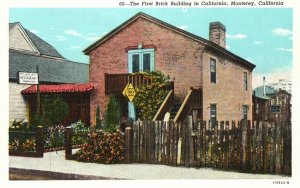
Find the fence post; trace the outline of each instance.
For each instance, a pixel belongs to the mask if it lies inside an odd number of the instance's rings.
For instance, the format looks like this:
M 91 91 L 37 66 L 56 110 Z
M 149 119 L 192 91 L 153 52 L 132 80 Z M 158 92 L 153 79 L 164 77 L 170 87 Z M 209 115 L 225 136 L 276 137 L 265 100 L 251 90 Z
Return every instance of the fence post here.
M 247 163 L 246 159 L 247 159 L 246 155 L 246 151 L 247 147 L 246 149 L 247 139 L 247 121 L 246 119 L 242 119 L 241 125 L 242 127 L 241 126 L 242 130 L 242 169 L 245 170 L 246 168 L 246 161 Z
M 37 129 L 36 145 L 36 150 L 39 155 L 39 157 L 43 157 L 44 150 L 43 141 L 43 128 L 42 126 L 38 126 Z
M 187 147 L 188 151 L 186 152 L 190 153 L 187 155 L 189 156 L 188 163 L 189 165 L 187 166 L 192 166 L 193 162 L 194 150 L 193 152 L 194 148 L 194 145 L 192 135 L 193 124 L 193 120 L 192 116 L 188 116 L 188 134 L 187 132 L 189 147 L 188 149 Z
M 275 174 L 281 174 L 281 154 L 282 150 L 281 141 L 281 132 L 282 132 L 281 130 L 282 124 L 278 124 L 280 123 L 278 122 L 277 121 L 275 126 L 276 128 L 275 145 Z
M 66 126 L 65 138 L 66 142 L 65 140 L 65 157 L 67 160 L 71 159 L 72 153 L 72 130 L 70 126 L 68 126 L 67 128 Z
M 275 142 L 275 123 L 272 123 L 271 125 L 271 129 L 270 140 L 271 138 L 270 145 L 270 173 L 272 173 L 273 175 L 275 168 L 275 151 L 274 153 L 276 143 Z
M 292 146 L 291 139 L 291 122 L 286 122 L 283 126 L 283 163 L 284 169 L 283 167 L 284 174 L 292 176 L 291 165 L 291 150 L 292 152 L 291 144 Z
M 125 130 L 125 163 L 129 164 L 130 163 L 132 162 L 132 156 L 133 154 L 132 149 L 133 151 L 132 145 L 133 147 L 132 140 L 133 139 L 132 132 L 132 128 L 130 127 L 126 127 Z

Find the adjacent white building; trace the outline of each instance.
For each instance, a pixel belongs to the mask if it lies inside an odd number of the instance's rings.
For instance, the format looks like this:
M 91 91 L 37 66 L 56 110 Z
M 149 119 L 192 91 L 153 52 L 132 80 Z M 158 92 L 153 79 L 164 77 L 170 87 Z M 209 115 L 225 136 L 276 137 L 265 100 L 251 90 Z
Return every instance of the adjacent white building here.
M 272 87 L 277 91 L 281 90 L 279 89 L 283 90 L 288 91 L 286 92 L 292 93 L 292 82 L 290 81 L 288 81 L 284 79 L 279 79 L 279 81 L 274 83 L 272 83 L 266 84 Z
M 27 72 L 32 73 L 36 72 L 36 66 L 39 65 L 39 80 L 41 84 L 52 84 L 75 83 L 88 83 L 88 64 L 79 63 L 71 61 L 63 57 L 54 47 L 36 35 L 25 28 L 18 22 L 9 24 L 9 118 L 10 124 L 15 120 L 29 119 L 29 105 L 21 94 L 21 91 L 31 86 L 27 84 L 19 84 L 18 72 Z

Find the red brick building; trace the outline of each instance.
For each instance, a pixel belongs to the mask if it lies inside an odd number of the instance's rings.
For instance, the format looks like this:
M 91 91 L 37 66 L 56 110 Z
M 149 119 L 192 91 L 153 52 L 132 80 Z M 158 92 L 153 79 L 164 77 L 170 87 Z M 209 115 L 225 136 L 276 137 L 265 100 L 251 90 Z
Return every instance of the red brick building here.
M 105 74 L 116 74 L 146 71 L 150 71 L 157 69 L 170 76 L 174 83 L 174 88 L 175 96 L 185 97 L 190 87 L 202 89 L 202 95 L 203 105 L 201 114 L 204 120 L 208 120 L 214 117 L 219 120 L 236 120 L 247 116 L 248 120 L 252 118 L 252 87 L 251 83 L 252 77 L 252 71 L 256 66 L 225 49 L 226 43 L 226 29 L 224 25 L 219 22 L 214 22 L 209 25 L 209 40 L 200 37 L 171 25 L 144 13 L 138 13 L 126 21 L 106 35 L 84 50 L 84 53 L 89 56 L 90 60 L 89 75 L 89 82 L 95 85 L 95 89 L 91 94 L 90 104 L 91 120 L 94 121 L 96 105 L 99 105 L 102 116 L 107 100 L 105 88 Z

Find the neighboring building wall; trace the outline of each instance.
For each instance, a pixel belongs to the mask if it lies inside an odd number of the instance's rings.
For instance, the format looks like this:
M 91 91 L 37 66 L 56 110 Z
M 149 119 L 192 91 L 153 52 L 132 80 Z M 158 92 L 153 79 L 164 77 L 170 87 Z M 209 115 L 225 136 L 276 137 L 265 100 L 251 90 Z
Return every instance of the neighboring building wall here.
M 200 43 L 193 40 L 145 19 L 139 18 L 128 26 L 124 28 L 118 33 L 90 52 L 90 68 L 89 66 L 90 74 L 90 83 L 96 84 L 96 88 L 94 92 L 91 93 L 91 121 L 94 122 L 95 116 L 96 106 L 99 105 L 101 114 L 103 115 L 106 99 L 104 92 L 104 73 L 114 74 L 127 73 L 128 71 L 128 64 L 126 48 L 134 46 L 138 46 L 138 44 L 147 45 L 153 45 L 156 47 L 155 54 L 155 68 L 170 76 L 171 80 L 174 80 L 175 86 L 175 95 L 184 97 L 188 91 L 190 87 L 198 88 L 202 87 L 202 65 L 201 61 L 204 47 Z
M 252 96 L 253 97 L 252 102 L 253 106 L 252 110 L 254 111 L 252 111 L 253 117 L 252 115 L 253 121 L 263 121 L 267 120 L 266 111 L 267 113 L 267 107 L 266 105 L 267 101 L 266 99 L 262 99 L 258 97 Z
M 28 110 L 26 110 L 28 106 L 23 97 L 21 94 L 21 92 L 24 88 L 25 89 L 31 85 L 24 85 L 18 84 L 14 82 L 9 82 L 9 126 L 15 120 L 29 119 L 28 118 Z
M 248 105 L 248 120 L 252 120 L 252 73 L 249 69 L 244 67 L 225 58 L 217 54 L 208 52 L 204 54 L 203 59 L 203 119 L 207 121 L 210 119 L 210 104 L 213 103 L 217 104 L 217 121 L 234 120 L 241 120 L 243 117 L 243 105 Z M 210 57 L 216 59 L 216 83 L 211 83 L 210 78 Z M 244 85 L 244 72 L 247 72 L 248 77 L 248 81 L 247 90 L 244 90 L 243 83 Z
M 291 121 L 291 95 L 285 91 L 279 91 L 276 95 L 268 100 L 266 104 L 267 106 L 267 120 L 272 121 L 282 121 L 286 122 Z M 278 112 L 272 112 L 272 109 L 271 111 L 272 106 L 278 106 L 280 107 L 280 111 Z

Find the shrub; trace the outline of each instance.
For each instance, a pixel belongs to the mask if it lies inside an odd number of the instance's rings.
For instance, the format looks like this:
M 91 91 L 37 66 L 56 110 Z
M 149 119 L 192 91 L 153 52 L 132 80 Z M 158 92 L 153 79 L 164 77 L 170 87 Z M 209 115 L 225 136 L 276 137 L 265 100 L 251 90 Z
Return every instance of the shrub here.
M 32 117 L 30 123 L 35 126 L 44 126 L 44 127 L 57 125 L 62 124 L 66 116 L 68 115 L 69 111 L 68 104 L 62 100 L 63 99 L 59 96 L 52 96 L 44 95 L 46 96 L 42 96 L 42 111 L 41 115 L 35 114 Z
M 115 95 L 110 95 L 109 98 L 108 102 L 106 106 L 104 120 L 105 121 L 103 129 L 107 132 L 111 132 L 111 133 L 116 131 L 119 126 L 120 122 L 120 105 Z
M 97 129 L 101 129 L 103 127 L 101 127 L 100 112 L 99 106 L 97 104 L 96 111 L 96 124 L 95 128 Z
M 103 163 L 107 164 L 116 163 L 124 159 L 125 153 L 125 135 L 119 130 L 113 133 L 111 133 L 105 132 L 101 130 L 97 132 L 93 131 L 91 131 L 88 135 L 88 137 L 85 143 L 82 148 L 73 155 L 73 159 L 84 162 L 88 162 Z
M 167 95 L 169 91 L 165 88 L 169 85 L 169 76 L 164 75 L 161 71 L 156 71 L 152 72 L 138 73 L 139 74 L 143 74 L 152 78 L 152 85 L 142 85 L 137 88 L 136 89 L 137 93 L 133 101 L 135 105 L 139 110 L 139 114 L 138 115 L 141 120 L 152 120 L 163 101 Z
M 84 122 L 83 122 L 80 120 L 76 122 L 72 124 L 71 123 L 72 132 L 74 135 L 72 137 L 72 144 L 75 145 L 79 145 L 84 143 L 86 139 L 86 136 L 84 136 L 88 133 L 89 129 L 89 128 L 85 126 Z
M 43 119 L 43 126 L 51 126 L 55 125 L 60 124 L 64 121 L 64 118 L 68 115 L 69 111 L 67 103 L 63 101 L 61 97 L 55 96 L 44 96 L 43 101 L 43 111 L 42 115 Z

